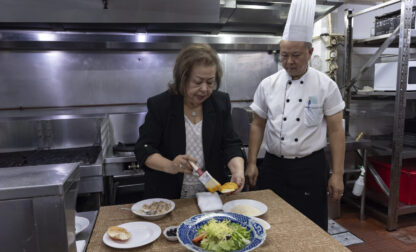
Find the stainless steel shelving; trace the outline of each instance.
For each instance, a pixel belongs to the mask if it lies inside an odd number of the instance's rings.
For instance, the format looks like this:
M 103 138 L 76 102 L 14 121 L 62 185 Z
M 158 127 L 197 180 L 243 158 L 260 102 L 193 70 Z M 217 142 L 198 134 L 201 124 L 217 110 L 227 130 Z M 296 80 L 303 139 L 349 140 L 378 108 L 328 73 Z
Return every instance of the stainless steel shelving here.
M 392 35 L 391 32 L 390 34 L 386 34 L 375 36 L 368 38 L 354 40 L 354 46 L 357 47 L 377 47 L 382 43 L 388 38 Z M 412 29 L 411 32 L 411 45 L 414 45 L 416 42 L 416 30 Z M 393 41 L 391 45 L 394 46 L 398 46 L 398 42 L 399 42 L 398 38 L 396 37 Z
M 402 159 L 416 156 L 416 150 L 403 147 L 404 129 L 404 124 L 407 99 L 416 99 L 416 93 L 406 91 L 408 74 L 408 63 L 410 50 L 410 46 L 416 39 L 416 32 L 411 29 L 411 23 L 413 0 L 392 0 L 355 13 L 350 10 L 345 10 L 345 39 L 344 44 L 345 48 L 344 71 L 344 91 L 346 103 L 346 131 L 348 134 L 349 124 L 349 111 L 351 100 L 351 88 L 366 70 L 374 64 L 386 48 L 396 46 L 399 52 L 398 57 L 398 78 L 397 80 L 399 88 L 394 92 L 375 92 L 368 95 L 387 95 L 394 96 L 395 103 L 392 144 L 387 148 L 384 144 L 381 150 L 392 155 L 391 169 L 390 188 L 380 197 L 372 196 L 370 192 L 369 198 L 382 198 L 377 202 L 387 206 L 387 213 L 379 210 L 370 206 L 368 210 L 373 212 L 382 217 L 386 220 L 386 228 L 390 231 L 397 229 L 398 223 L 398 216 L 411 213 L 416 213 L 416 205 L 413 206 L 405 205 L 399 202 L 399 197 L 400 179 L 402 164 Z M 401 17 L 400 24 L 393 33 L 370 38 L 358 40 L 353 42 L 353 30 L 352 21 L 353 17 L 367 13 L 374 10 L 394 4 L 401 2 Z M 353 46 L 375 46 L 380 47 L 376 52 L 360 70 L 356 77 L 351 78 L 351 54 Z M 378 173 L 373 174 L 377 181 Z M 361 211 L 365 205 L 361 204 Z
M 355 94 L 354 96 L 355 98 L 372 97 L 395 97 L 396 95 L 396 91 L 373 91 L 369 92 L 357 92 L 356 96 Z M 405 95 L 406 95 L 406 100 L 412 100 L 416 99 L 416 91 L 407 91 Z
M 380 155 L 392 155 L 393 151 L 393 149 L 391 143 L 383 141 L 374 141 L 373 139 L 372 144 L 372 149 L 377 153 Z M 403 146 L 402 151 L 402 157 L 403 159 L 416 158 L 416 148 L 409 147 L 407 146 Z

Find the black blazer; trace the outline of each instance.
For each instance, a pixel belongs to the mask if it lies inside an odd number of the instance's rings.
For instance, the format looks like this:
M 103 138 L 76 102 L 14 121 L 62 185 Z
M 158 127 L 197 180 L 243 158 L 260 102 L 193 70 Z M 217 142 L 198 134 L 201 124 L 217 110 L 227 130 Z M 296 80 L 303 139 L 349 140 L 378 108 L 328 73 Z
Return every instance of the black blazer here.
M 144 165 L 147 158 L 154 153 L 159 153 L 166 158 L 172 160 L 178 155 L 185 154 L 186 150 L 186 144 L 183 96 L 173 94 L 167 91 L 148 99 L 147 103 L 148 111 L 144 123 L 139 130 L 139 138 L 135 147 L 135 153 L 139 166 L 145 169 L 145 198 L 160 197 L 172 199 L 179 198 L 181 191 L 183 179 L 183 173 L 173 175 L 148 168 Z M 231 116 L 231 105 L 229 95 L 215 90 L 210 97 L 203 104 L 203 115 L 202 136 L 205 165 L 206 170 L 222 184 L 228 180 L 226 175 L 227 170 L 226 165 L 233 157 L 239 156 L 245 158 L 245 154 L 242 148 L 242 143 L 238 136 L 234 131 Z

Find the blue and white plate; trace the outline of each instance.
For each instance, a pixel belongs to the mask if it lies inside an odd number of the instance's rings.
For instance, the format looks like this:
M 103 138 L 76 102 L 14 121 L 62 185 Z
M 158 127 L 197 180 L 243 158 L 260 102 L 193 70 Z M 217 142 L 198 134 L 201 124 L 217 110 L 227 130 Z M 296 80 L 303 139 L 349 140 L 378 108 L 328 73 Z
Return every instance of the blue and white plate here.
M 213 219 L 221 221 L 228 220 L 233 223 L 237 223 L 244 227 L 251 229 L 250 236 L 250 242 L 247 246 L 242 249 L 237 251 L 249 251 L 253 250 L 261 245 L 265 241 L 266 237 L 266 232 L 260 223 L 249 217 L 243 215 L 232 213 L 208 213 L 206 214 L 200 214 L 193 216 L 181 223 L 178 229 L 177 234 L 180 243 L 188 249 L 192 251 L 206 251 L 192 242 L 197 233 L 198 229 L 202 226 L 208 223 L 209 220 Z

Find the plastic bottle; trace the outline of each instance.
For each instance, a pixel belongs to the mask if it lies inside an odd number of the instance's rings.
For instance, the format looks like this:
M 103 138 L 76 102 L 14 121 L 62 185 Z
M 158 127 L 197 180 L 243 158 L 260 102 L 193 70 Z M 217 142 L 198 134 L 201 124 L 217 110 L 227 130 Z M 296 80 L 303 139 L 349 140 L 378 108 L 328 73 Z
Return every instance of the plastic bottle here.
M 352 191 L 353 195 L 357 196 L 361 196 L 364 188 L 364 180 L 365 170 L 363 166 L 360 166 L 361 173 L 357 180 L 355 181 L 354 186 Z

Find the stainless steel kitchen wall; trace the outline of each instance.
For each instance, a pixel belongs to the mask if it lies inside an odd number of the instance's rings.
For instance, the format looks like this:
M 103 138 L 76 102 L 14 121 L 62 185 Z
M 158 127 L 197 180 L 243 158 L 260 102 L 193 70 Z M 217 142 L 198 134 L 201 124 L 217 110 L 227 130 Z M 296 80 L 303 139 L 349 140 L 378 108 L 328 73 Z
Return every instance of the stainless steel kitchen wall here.
M 83 109 L 89 110 L 84 113 L 120 113 L 145 111 L 145 105 L 147 98 L 167 89 L 168 83 L 172 81 L 172 70 L 177 52 L 142 51 L 138 52 L 109 51 L 21 51 L 0 51 L 0 117 L 6 118 L 11 115 L 28 116 L 39 116 L 43 111 L 47 111 L 47 115 L 60 114 L 62 109 L 67 109 L 66 114 L 76 114 Z M 223 85 L 221 89 L 229 93 L 233 101 L 251 100 L 258 83 L 264 78 L 278 70 L 274 55 L 267 52 L 251 52 L 223 52 L 219 54 L 224 70 Z
M 91 116 L 83 118 L 81 117 L 72 118 L 65 116 L 57 116 L 49 118 L 30 118 L 11 120 L 0 120 L 0 152 L 26 151 L 40 149 L 57 149 L 96 146 L 101 146 L 101 141 L 100 128 L 104 117 L 95 117 Z
M 0 152 L 7 152 L 31 150 L 39 148 L 39 139 L 38 132 L 42 129 L 41 122 L 32 121 L 26 120 L 11 120 L 7 121 L 0 121 Z
M 56 149 L 100 145 L 102 140 L 100 127 L 102 122 L 108 115 L 115 120 L 114 127 L 119 126 L 113 136 L 106 140 L 113 144 L 123 140 L 136 141 L 138 130 L 121 130 L 127 118 L 146 111 L 146 102 L 149 97 L 166 90 L 172 79 L 172 70 L 178 51 L 168 51 L 164 52 L 152 51 L 131 52 L 117 51 L 17 51 L 0 51 L 0 152 L 7 152 L 40 149 Z M 224 72 L 221 89 L 229 93 L 234 106 L 244 107 L 249 105 L 257 86 L 262 79 L 278 70 L 274 55 L 267 52 L 245 52 L 223 52 L 219 53 Z M 121 124 L 116 122 L 121 117 Z

